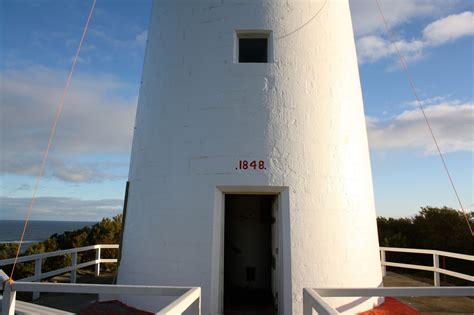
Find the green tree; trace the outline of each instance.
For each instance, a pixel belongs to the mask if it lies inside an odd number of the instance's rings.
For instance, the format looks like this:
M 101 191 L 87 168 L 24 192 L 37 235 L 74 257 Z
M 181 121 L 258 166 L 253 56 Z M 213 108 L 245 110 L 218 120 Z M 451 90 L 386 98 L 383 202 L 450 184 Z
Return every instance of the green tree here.
M 427 206 L 428 207 L 422 207 L 420 212 L 414 217 L 413 222 L 414 227 L 417 233 L 417 237 L 414 241 L 418 248 L 434 249 L 474 255 L 474 239 L 469 230 L 463 212 L 446 207 L 439 208 Z M 474 217 L 472 212 L 468 214 L 468 220 L 472 223 Z

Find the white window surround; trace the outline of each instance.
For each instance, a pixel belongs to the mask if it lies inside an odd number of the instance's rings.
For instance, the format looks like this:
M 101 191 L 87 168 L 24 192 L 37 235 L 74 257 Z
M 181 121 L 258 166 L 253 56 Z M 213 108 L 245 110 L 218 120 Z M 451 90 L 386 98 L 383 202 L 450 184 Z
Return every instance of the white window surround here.
M 233 57 L 234 63 L 239 63 L 239 38 L 264 38 L 268 39 L 267 52 L 268 56 L 267 57 L 267 63 L 274 63 L 273 44 L 273 32 L 270 30 L 266 30 L 244 29 L 239 30 L 235 30 L 233 38 L 234 44 L 234 55 Z

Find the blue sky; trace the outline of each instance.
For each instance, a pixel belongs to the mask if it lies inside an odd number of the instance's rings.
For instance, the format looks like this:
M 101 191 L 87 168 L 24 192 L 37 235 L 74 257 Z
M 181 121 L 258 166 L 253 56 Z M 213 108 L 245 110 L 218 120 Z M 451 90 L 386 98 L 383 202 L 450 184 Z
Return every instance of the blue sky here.
M 32 219 L 53 220 L 98 220 L 121 211 L 128 166 L 136 106 L 151 6 L 151 0 L 98 0 L 88 35 L 81 54 L 42 181 Z M 92 1 L 84 0 L 61 1 L 57 0 L 0 0 L 0 219 L 23 219 L 57 105 Z M 383 28 L 374 0 L 351 0 L 351 5 L 368 128 L 376 203 L 378 215 L 397 217 L 414 215 L 422 205 L 449 206 L 459 208 L 408 84 Z M 425 106 L 465 206 L 473 210 L 473 156 L 474 112 L 473 89 L 474 6 L 472 0 L 380 0 L 402 53 L 406 57 L 417 88 Z

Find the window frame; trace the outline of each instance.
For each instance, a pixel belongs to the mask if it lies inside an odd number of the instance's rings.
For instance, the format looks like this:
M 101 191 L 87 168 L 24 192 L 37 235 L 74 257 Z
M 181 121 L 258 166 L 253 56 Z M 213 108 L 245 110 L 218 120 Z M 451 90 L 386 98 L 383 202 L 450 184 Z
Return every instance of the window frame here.
M 236 30 L 234 33 L 234 63 L 241 64 L 262 64 L 273 63 L 273 38 L 272 34 L 273 34 L 271 30 L 250 30 Z M 267 62 L 239 62 L 240 44 L 240 38 L 257 39 L 267 39 Z

